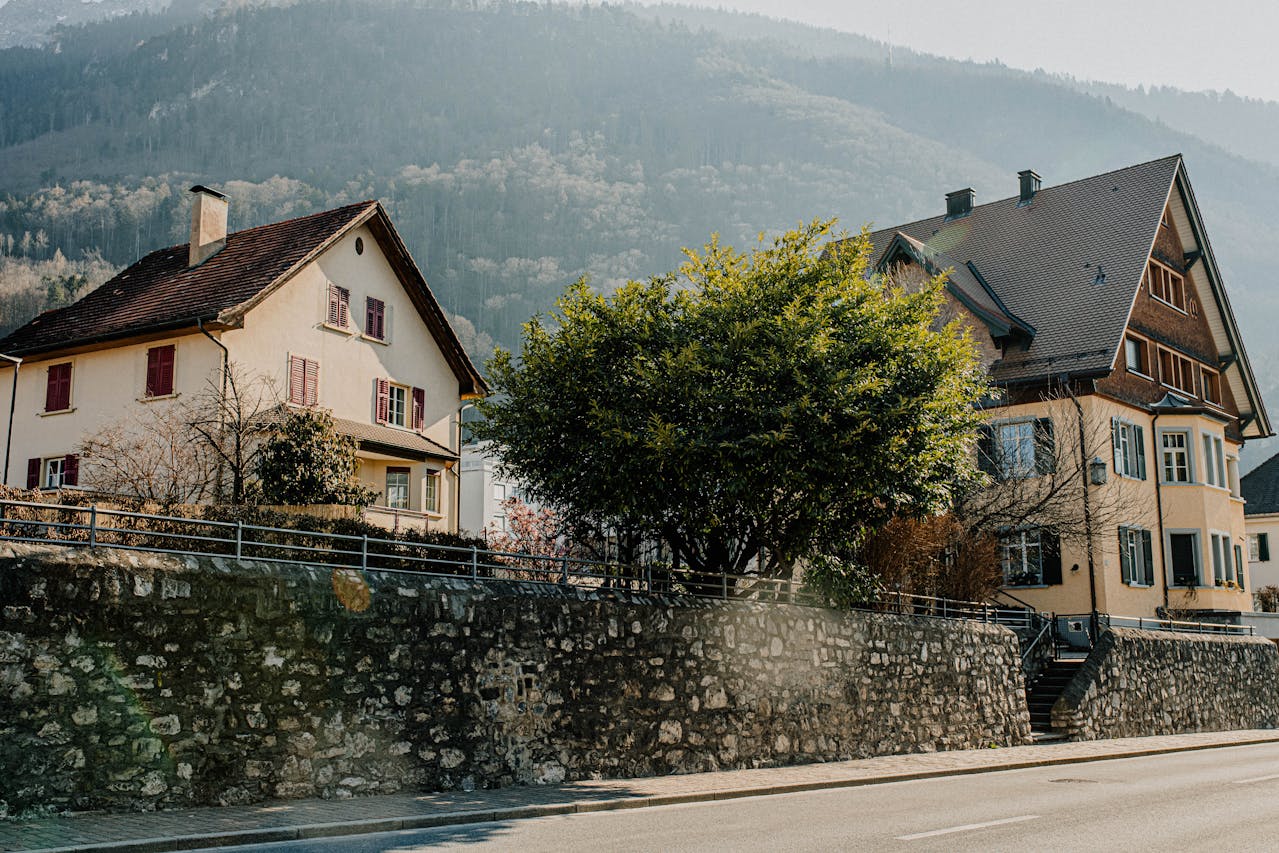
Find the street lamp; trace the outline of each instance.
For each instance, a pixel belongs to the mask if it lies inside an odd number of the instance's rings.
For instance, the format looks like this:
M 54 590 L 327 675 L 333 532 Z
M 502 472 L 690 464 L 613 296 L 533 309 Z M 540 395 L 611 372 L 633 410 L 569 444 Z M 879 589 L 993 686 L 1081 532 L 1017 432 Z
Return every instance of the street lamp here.
M 5 449 L 3 485 L 7 486 L 9 478 L 11 447 L 14 414 L 16 405 L 16 394 L 19 368 L 22 362 L 22 358 L 3 354 L 0 354 L 0 359 L 14 364 L 14 375 L 13 380 Z

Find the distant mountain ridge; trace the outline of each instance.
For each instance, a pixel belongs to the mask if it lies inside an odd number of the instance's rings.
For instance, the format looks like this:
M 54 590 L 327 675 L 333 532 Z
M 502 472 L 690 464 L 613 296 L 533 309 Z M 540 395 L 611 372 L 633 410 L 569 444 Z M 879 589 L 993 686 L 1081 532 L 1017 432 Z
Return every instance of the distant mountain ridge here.
M 683 245 L 700 244 L 714 231 L 736 245 L 816 216 L 839 216 L 847 228 L 903 222 L 937 212 L 946 191 L 973 185 L 980 201 L 1013 195 L 1019 169 L 1036 168 L 1049 185 L 1182 151 L 1262 384 L 1279 388 L 1278 294 L 1270 286 L 1270 245 L 1279 239 L 1279 164 L 1239 154 L 1239 134 L 1268 122 L 1268 106 L 1251 104 L 1173 123 L 1154 120 L 1155 108 L 1059 78 L 893 50 L 871 39 L 750 16 L 673 7 L 564 6 L 514 2 L 313 0 L 292 5 L 233 9 L 173 22 L 174 9 L 59 30 L 56 48 L 0 50 L 0 253 L 37 260 L 96 251 L 118 266 L 185 237 L 186 188 L 197 182 L 219 185 L 232 197 L 233 229 L 371 197 L 383 199 L 436 292 L 479 358 L 493 341 L 513 344 L 526 317 L 549 308 L 567 283 L 586 274 L 601 288 L 671 269 Z

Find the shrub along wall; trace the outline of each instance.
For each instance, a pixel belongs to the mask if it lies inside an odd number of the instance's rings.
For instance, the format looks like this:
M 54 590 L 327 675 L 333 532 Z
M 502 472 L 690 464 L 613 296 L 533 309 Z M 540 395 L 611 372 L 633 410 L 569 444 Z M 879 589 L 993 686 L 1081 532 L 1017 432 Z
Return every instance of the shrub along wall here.
M 1029 726 L 1015 637 L 999 626 L 778 605 L 661 600 L 508 582 L 475 585 L 458 579 L 359 573 L 88 549 L 51 549 L 20 545 L 0 549 L 0 797 L 10 813 L 36 806 L 142 808 L 256 801 L 272 797 L 343 796 L 411 788 L 447 789 L 762 766 L 915 751 L 1016 744 L 1028 741 Z
M 1093 652 L 1052 709 L 1053 727 L 1078 740 L 1276 727 L 1279 722 L 1279 649 L 1265 637 L 1221 636 L 1113 628 L 1102 634 Z

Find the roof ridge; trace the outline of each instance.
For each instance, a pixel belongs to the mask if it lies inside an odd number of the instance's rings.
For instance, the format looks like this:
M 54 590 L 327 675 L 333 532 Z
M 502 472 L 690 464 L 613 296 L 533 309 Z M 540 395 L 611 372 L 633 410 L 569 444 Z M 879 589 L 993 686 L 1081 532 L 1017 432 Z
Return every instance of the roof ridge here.
M 335 213 L 349 209 L 364 208 L 372 204 L 380 203 L 378 199 L 368 199 L 362 201 L 323 210 L 286 219 L 266 223 L 234 231 L 228 232 L 228 238 L 279 226 L 295 224 L 301 221 Z M 144 255 L 128 266 L 132 266 L 153 255 L 189 247 L 189 241 L 156 249 Z
M 1183 159 L 1183 155 L 1178 152 L 1127 166 L 1114 169 L 1108 171 L 1071 180 L 1041 188 L 1036 194 L 1053 191 L 1087 181 L 1091 181 L 1168 160 Z M 895 231 L 945 216 L 944 214 L 935 214 L 907 222 L 880 228 L 872 229 L 876 232 L 893 230 Z M 976 205 L 971 209 L 973 213 L 980 209 L 1007 202 L 1020 196 L 1011 195 Z M 963 217 L 972 216 L 971 212 Z

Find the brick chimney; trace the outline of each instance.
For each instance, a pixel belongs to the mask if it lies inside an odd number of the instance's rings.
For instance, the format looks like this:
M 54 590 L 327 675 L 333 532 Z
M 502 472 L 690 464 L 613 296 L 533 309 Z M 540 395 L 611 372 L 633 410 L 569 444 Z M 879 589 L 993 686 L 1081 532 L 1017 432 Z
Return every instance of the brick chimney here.
M 227 225 L 228 203 L 225 195 L 202 185 L 196 185 L 189 190 L 193 195 L 188 267 L 195 267 L 214 255 L 225 246 L 227 237 Z

